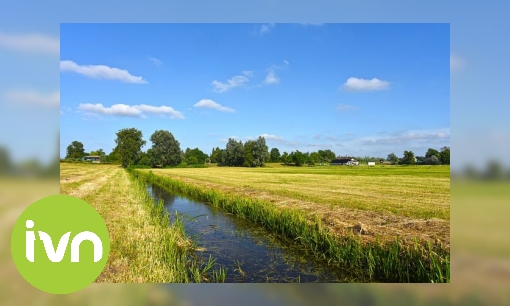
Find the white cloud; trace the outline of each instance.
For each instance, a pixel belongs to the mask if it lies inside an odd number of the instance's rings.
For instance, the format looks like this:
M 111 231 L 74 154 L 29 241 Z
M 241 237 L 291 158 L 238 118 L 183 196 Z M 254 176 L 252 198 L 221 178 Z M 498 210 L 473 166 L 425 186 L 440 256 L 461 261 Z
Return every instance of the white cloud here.
M 54 92 L 50 94 L 43 94 L 35 91 L 21 90 L 14 91 L 10 91 L 3 94 L 3 98 L 8 102 L 12 103 L 21 104 L 37 105 L 41 106 L 58 107 L 60 104 L 60 95 L 59 91 Z
M 64 61 L 60 61 L 60 71 L 66 71 L 73 72 L 84 75 L 90 78 L 99 79 L 118 80 L 127 83 L 144 84 L 149 82 L 143 80 L 143 78 L 139 76 L 133 76 L 126 70 L 115 68 L 110 67 L 103 65 L 79 65 L 72 61 L 66 60 Z
M 340 111 L 344 111 L 356 109 L 355 108 L 353 105 L 343 104 L 341 104 L 337 106 L 336 109 Z
M 158 59 L 153 57 L 149 57 L 149 60 L 153 62 L 154 64 L 158 66 L 162 64 L 162 61 Z
M 290 63 L 286 60 L 284 60 L 285 65 L 288 66 L 289 64 Z
M 465 63 L 463 59 L 455 55 L 450 55 L 450 70 L 455 71 L 457 71 L 462 69 L 465 67 Z
M 225 92 L 235 87 L 237 87 L 242 86 L 248 82 L 249 82 L 249 80 L 246 76 L 242 75 L 237 75 L 227 80 L 227 83 L 223 83 L 216 80 L 213 81 L 212 84 L 215 88 L 214 87 L 214 91 L 221 93 Z M 251 71 L 243 71 L 244 75 L 252 73 Z
M 348 91 L 366 91 L 383 90 L 388 89 L 390 84 L 389 82 L 380 80 L 376 78 L 370 80 L 351 77 L 346 81 L 341 88 Z
M 60 43 L 58 38 L 56 38 L 40 34 L 25 34 L 13 35 L 7 34 L 0 32 L 0 46 L 14 50 L 20 51 L 31 52 L 35 52 L 48 53 L 58 55 L 60 52 Z
M 274 69 L 270 69 L 264 81 L 265 84 L 278 84 L 280 80 L 276 75 L 273 70 Z
M 246 77 L 251 77 L 253 76 L 253 72 L 251 71 L 246 70 L 242 72 Z
M 265 24 L 261 25 L 259 32 L 260 35 L 263 35 L 270 32 L 275 26 L 274 22 L 269 24 Z
M 223 112 L 227 112 L 231 113 L 236 111 L 235 110 L 221 105 L 212 100 L 208 99 L 203 99 L 193 105 L 195 106 L 193 107 L 201 108 L 205 108 L 214 109 Z
M 263 137 L 267 140 L 282 141 L 284 141 L 284 138 L 282 137 L 270 134 L 262 134 L 258 136 Z
M 185 119 L 182 113 L 173 109 L 172 107 L 166 106 L 159 106 L 159 107 L 142 104 L 143 105 L 137 105 L 115 104 L 110 107 L 106 107 L 101 104 L 93 104 L 87 103 L 85 104 L 80 104 L 78 109 L 86 113 L 91 114 L 99 114 L 115 116 L 126 117 L 146 117 L 145 113 L 146 114 L 152 114 L 167 115 L 174 119 Z

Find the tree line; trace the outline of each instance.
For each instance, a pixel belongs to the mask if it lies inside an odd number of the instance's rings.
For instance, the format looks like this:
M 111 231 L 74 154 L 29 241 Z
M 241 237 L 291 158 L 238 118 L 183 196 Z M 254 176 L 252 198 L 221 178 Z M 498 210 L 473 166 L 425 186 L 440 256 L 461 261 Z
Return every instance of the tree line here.
M 302 152 L 298 150 L 280 153 L 278 148 L 269 149 L 263 136 L 255 140 L 249 140 L 244 142 L 229 138 L 224 149 L 217 147 L 213 149 L 210 155 L 206 154 L 197 148 L 181 150 L 179 141 L 176 140 L 172 133 L 166 130 L 157 130 L 149 137 L 153 145 L 145 152 L 141 150 L 146 144 L 141 131 L 134 128 L 120 129 L 116 134 L 115 147 L 108 156 L 102 149 L 86 152 L 82 143 L 78 141 L 74 141 L 67 147 L 65 160 L 80 160 L 85 156 L 92 155 L 100 157 L 100 161 L 104 163 L 120 163 L 124 167 L 132 166 L 153 167 L 194 167 L 203 166 L 207 163 L 215 163 L 219 166 L 250 167 L 261 167 L 270 162 L 277 162 L 289 165 L 301 166 L 305 165 L 328 164 L 337 158 L 336 154 L 330 150 L 319 150 L 315 152 Z M 430 148 L 424 157 L 415 157 L 413 151 L 404 151 L 404 158 L 399 158 L 393 153 L 389 154 L 386 160 L 394 164 L 449 164 L 449 158 L 450 151 L 449 147 L 444 147 L 440 151 Z M 356 157 L 359 162 L 364 163 L 371 161 L 383 161 L 383 158 L 371 157 Z

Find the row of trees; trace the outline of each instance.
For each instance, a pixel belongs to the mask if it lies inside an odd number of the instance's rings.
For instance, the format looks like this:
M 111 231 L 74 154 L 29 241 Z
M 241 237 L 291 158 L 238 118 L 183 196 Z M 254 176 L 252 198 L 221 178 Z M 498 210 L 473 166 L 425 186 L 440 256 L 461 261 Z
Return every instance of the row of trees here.
M 304 153 L 297 150 L 290 153 L 284 151 L 282 155 L 278 148 L 272 148 L 269 153 L 264 137 L 260 137 L 255 141 L 249 140 L 243 144 L 242 141 L 236 141 L 233 139 L 229 139 L 225 149 L 221 149 L 217 147 L 212 150 L 210 160 L 213 163 L 217 163 L 221 166 L 238 166 L 253 167 L 262 166 L 268 162 L 280 162 L 286 164 L 294 164 L 299 167 L 304 164 L 308 164 L 312 165 L 320 163 L 329 163 L 336 158 L 335 153 L 330 150 L 320 150 L 317 152 L 308 152 Z
M 319 150 L 315 152 L 301 152 L 297 150 L 290 153 L 284 152 L 280 154 L 279 148 L 272 148 L 270 152 L 263 136 L 255 140 L 249 140 L 244 143 L 231 138 L 230 137 L 224 149 L 214 148 L 209 156 L 197 148 L 193 149 L 187 148 L 184 152 L 180 148 L 180 144 L 168 130 L 157 130 L 150 137 L 152 147 L 143 153 L 142 149 L 146 144 L 141 131 L 134 128 L 128 128 L 117 131 L 115 140 L 116 146 L 108 156 L 102 149 L 86 153 L 83 144 L 78 141 L 73 141 L 67 148 L 66 159 L 79 159 L 87 155 L 95 155 L 100 156 L 101 162 L 119 162 L 124 167 L 135 165 L 155 167 L 203 165 L 208 162 L 216 163 L 220 166 L 233 166 L 254 167 L 263 166 L 268 162 L 278 162 L 300 166 L 305 164 L 312 165 L 323 163 L 328 164 L 336 158 L 336 154 L 330 150 Z M 415 157 L 413 151 L 404 151 L 404 158 L 399 158 L 392 152 L 386 159 L 394 164 L 450 164 L 450 147 L 443 147 L 440 151 L 430 148 L 424 157 Z M 358 161 L 362 162 L 383 160 L 375 157 L 357 157 Z
M 450 147 L 445 146 L 439 151 L 430 147 L 424 156 L 417 156 L 411 151 L 404 151 L 404 155 L 403 158 L 399 158 L 393 153 L 389 154 L 386 161 L 390 161 L 393 164 L 403 164 L 412 165 L 416 164 L 431 165 L 439 165 L 441 164 L 446 165 L 450 165 Z

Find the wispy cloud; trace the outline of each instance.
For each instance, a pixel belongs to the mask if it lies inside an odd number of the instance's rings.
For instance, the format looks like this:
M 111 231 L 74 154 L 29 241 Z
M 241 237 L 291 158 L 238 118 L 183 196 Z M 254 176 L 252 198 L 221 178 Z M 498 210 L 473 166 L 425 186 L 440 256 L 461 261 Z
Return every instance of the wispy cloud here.
M 36 91 L 30 90 L 15 90 L 3 93 L 3 98 L 9 103 L 16 104 L 31 105 L 35 105 L 51 107 L 58 107 L 60 104 L 60 95 L 59 90 L 49 94 L 44 94 Z
M 193 107 L 201 108 L 205 108 L 217 110 L 223 112 L 227 112 L 231 113 L 235 112 L 235 110 L 231 108 L 223 106 L 220 104 L 215 102 L 215 101 L 208 99 L 203 99 L 193 105 L 195 106 Z
M 0 47 L 2 47 L 18 51 L 37 53 L 47 53 L 57 55 L 60 53 L 60 43 L 58 38 L 52 37 L 46 35 L 38 34 L 8 34 L 0 32 Z
M 355 109 L 355 106 L 346 104 L 341 104 L 337 106 L 336 109 L 340 111 L 344 111 L 353 110 Z
M 217 92 L 222 93 L 236 87 L 242 86 L 249 82 L 249 80 L 247 76 L 251 76 L 253 72 L 249 71 L 243 71 L 243 75 L 238 75 L 228 79 L 226 83 L 222 83 L 222 82 L 215 80 L 211 83 L 214 87 L 214 91 Z
M 262 134 L 258 136 L 263 137 L 267 140 L 280 141 L 284 141 L 284 138 L 282 137 L 271 134 Z
M 136 105 L 116 104 L 109 107 L 106 107 L 101 104 L 93 104 L 87 103 L 85 104 L 80 104 L 78 108 L 79 110 L 89 114 L 99 114 L 112 116 L 127 117 L 134 117 L 143 118 L 147 117 L 146 114 L 164 115 L 168 115 L 171 119 L 185 119 L 182 113 L 168 106 L 154 106 L 142 104 L 140 105 Z
M 369 91 L 382 90 L 389 89 L 390 83 L 376 78 L 370 79 L 372 80 L 358 78 L 354 77 L 351 77 L 339 88 L 348 91 Z
M 354 146 L 375 146 L 392 147 L 400 145 L 413 146 L 431 146 L 437 144 L 449 144 L 450 138 L 450 128 L 443 128 L 445 129 L 425 130 L 415 130 L 397 131 L 390 134 L 384 134 L 378 133 L 378 136 L 368 137 L 364 137 L 353 140 L 350 144 Z
M 269 33 L 275 26 L 274 22 L 269 24 L 265 24 L 261 25 L 259 32 L 260 35 L 263 35 Z
M 267 73 L 265 80 L 262 82 L 265 84 L 277 84 L 280 82 L 280 78 L 276 75 L 273 69 L 269 69 L 268 74 Z
M 126 70 L 111 67 L 103 65 L 79 65 L 72 61 L 68 60 L 63 60 L 65 61 L 60 61 L 60 70 L 66 72 L 72 72 L 84 75 L 90 78 L 97 79 L 118 80 L 127 83 L 142 84 L 149 83 L 140 76 L 133 76 Z
M 149 57 L 149 60 L 155 64 L 157 66 L 161 65 L 162 63 L 163 62 L 159 59 L 153 57 Z

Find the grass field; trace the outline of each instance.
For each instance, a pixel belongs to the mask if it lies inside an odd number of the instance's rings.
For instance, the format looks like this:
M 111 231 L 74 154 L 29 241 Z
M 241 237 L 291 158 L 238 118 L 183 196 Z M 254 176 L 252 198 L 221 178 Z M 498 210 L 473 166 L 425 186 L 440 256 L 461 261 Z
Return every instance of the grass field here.
M 107 265 L 96 282 L 136 283 L 153 282 L 186 282 L 221 281 L 222 271 L 211 271 L 212 262 L 200 264 L 193 256 L 194 248 L 193 242 L 186 237 L 182 223 L 177 222 L 169 226 L 168 218 L 162 205 L 156 205 L 148 196 L 143 185 L 133 180 L 123 168 L 115 165 L 105 165 L 61 163 L 60 188 L 61 194 L 71 195 L 86 201 L 98 211 L 106 222 L 110 234 L 111 248 Z
M 269 164 L 267 168 L 243 168 L 221 167 L 178 169 L 151 169 L 154 174 L 213 189 L 229 194 L 241 195 L 245 197 L 266 200 L 282 208 L 298 208 L 313 214 L 318 214 L 333 230 L 342 232 L 345 228 L 364 227 L 366 234 L 365 239 L 376 237 L 407 237 L 409 241 L 417 238 L 424 240 L 437 238 L 449 246 L 450 192 L 450 181 L 449 166 L 431 166 L 409 167 L 403 166 L 349 167 L 343 166 L 329 167 L 297 167 Z
M 273 231 L 298 240 L 319 255 L 332 260 L 340 265 L 354 267 L 390 281 L 432 281 L 449 282 L 449 246 L 450 242 L 449 207 L 450 180 L 448 167 L 404 167 L 400 166 L 356 167 L 286 167 L 275 166 L 260 168 L 230 168 L 224 167 L 165 169 L 134 169 L 144 181 L 161 186 L 170 191 L 180 192 L 224 209 L 241 217 L 252 219 Z
M 154 169 L 154 173 L 166 175 L 181 179 L 191 179 L 198 182 L 204 182 L 220 184 L 227 188 L 235 188 L 236 192 L 253 190 L 265 192 L 272 195 L 289 197 L 300 200 L 336 206 L 382 212 L 389 212 L 402 216 L 420 218 L 437 218 L 449 220 L 450 216 L 450 169 L 446 166 L 436 166 L 404 167 L 400 166 L 356 167 L 309 167 L 275 166 L 270 163 L 271 167 L 259 168 L 243 168 L 221 167 L 179 169 Z

